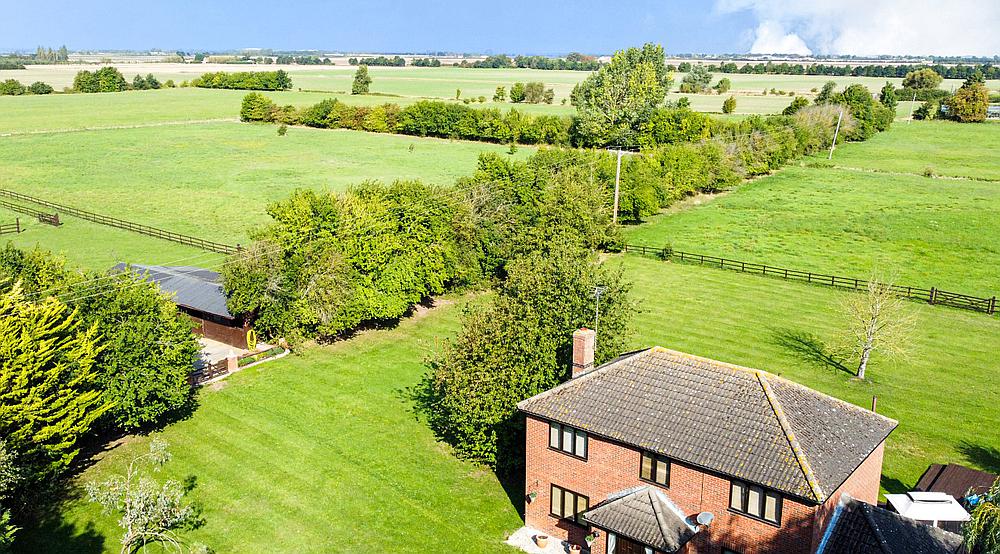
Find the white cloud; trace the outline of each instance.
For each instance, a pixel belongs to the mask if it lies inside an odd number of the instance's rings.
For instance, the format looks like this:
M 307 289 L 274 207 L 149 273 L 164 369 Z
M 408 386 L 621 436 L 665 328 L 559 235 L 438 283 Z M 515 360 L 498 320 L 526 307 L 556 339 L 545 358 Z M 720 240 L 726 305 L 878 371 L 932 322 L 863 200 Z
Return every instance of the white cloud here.
M 794 33 L 787 33 L 780 23 L 773 21 L 762 21 L 755 30 L 753 37 L 753 42 L 750 48 L 751 53 L 776 53 L 809 55 L 813 53 L 803 39 Z
M 971 55 L 992 56 L 1000 53 L 1000 3 L 996 0 L 950 0 L 946 3 L 930 0 L 810 0 L 802 1 L 764 0 L 716 0 L 716 10 L 725 13 L 750 11 L 758 21 L 749 51 L 761 53 L 802 53 L 870 55 L 877 54 L 948 55 Z

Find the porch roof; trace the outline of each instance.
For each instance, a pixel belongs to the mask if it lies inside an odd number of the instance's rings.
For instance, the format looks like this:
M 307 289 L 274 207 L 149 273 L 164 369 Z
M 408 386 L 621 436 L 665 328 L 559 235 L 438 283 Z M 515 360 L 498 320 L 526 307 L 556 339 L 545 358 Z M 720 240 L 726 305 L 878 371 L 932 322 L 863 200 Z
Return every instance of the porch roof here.
M 617 492 L 583 514 L 584 519 L 593 526 L 642 543 L 662 552 L 672 553 L 680 551 L 689 540 L 698 532 L 698 528 L 688 522 L 684 514 L 662 491 L 650 486 L 644 486 Z

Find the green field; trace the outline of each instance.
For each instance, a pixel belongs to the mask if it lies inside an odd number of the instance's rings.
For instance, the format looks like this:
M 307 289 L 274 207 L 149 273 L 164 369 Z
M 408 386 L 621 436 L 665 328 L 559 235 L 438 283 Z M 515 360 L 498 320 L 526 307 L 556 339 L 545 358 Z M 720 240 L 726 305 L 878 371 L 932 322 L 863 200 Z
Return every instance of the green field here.
M 0 137 L 0 187 L 60 202 L 96 212 L 218 242 L 246 243 L 249 229 L 267 223 L 266 204 L 286 197 L 295 188 L 339 190 L 368 179 L 418 179 L 450 187 L 457 177 L 472 173 L 480 153 L 488 151 L 506 153 L 508 146 L 342 130 L 290 129 L 285 137 L 277 136 L 274 126 L 218 122 L 212 123 Z M 110 253 L 118 252 L 137 262 L 151 258 L 171 260 L 181 257 L 164 242 L 66 218 L 66 230 L 35 224 L 27 233 L 3 236 L 21 245 L 39 245 L 64 251 L 72 260 L 95 267 L 107 267 Z M 534 148 L 520 147 L 514 157 L 527 157 Z M 5 214 L 2 222 L 13 221 L 15 214 Z M 157 252 L 156 244 L 165 244 L 165 250 Z M 78 250 L 80 244 L 92 245 Z
M 1000 254 L 1000 187 L 998 183 L 963 179 L 930 179 L 922 176 L 888 174 L 807 166 L 815 161 L 826 163 L 825 155 L 752 182 L 714 198 L 701 197 L 686 204 L 693 207 L 652 217 L 648 223 L 627 229 L 630 243 L 658 246 L 671 245 L 674 249 L 817 272 L 864 278 L 874 270 L 895 277 L 902 284 L 928 288 L 932 286 L 984 297 L 1000 293 L 996 267 Z M 996 154 L 1000 125 L 959 126 L 946 122 L 899 124 L 867 143 L 852 144 L 839 148 L 832 163 L 890 171 L 934 166 L 941 173 L 997 175 Z M 965 139 L 971 145 L 967 148 L 958 147 Z

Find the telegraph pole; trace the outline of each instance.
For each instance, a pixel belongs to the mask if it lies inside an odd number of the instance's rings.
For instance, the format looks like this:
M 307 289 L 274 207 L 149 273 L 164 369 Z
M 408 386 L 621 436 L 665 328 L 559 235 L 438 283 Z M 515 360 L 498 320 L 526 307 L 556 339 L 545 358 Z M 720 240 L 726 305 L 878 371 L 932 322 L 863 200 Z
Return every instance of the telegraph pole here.
M 839 133 L 839 129 L 841 124 L 843 113 L 843 109 L 839 113 L 837 124 L 834 137 L 831 146 L 829 154 L 828 159 L 832 159 L 832 155 L 836 144 Z
M 911 120 L 912 122 L 913 116 L 915 103 L 916 91 L 915 93 L 914 91 L 913 96 L 911 103 L 911 109 L 909 117 L 908 121 L 907 119 L 907 124 L 909 124 Z

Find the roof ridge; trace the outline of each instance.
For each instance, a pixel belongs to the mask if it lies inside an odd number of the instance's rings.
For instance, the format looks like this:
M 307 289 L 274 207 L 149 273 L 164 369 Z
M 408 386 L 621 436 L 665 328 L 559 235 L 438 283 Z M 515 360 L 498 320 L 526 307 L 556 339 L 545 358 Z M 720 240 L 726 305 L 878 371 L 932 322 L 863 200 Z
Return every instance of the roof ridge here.
M 740 365 L 670 349 L 660 346 L 655 346 L 648 350 L 660 353 L 664 353 L 687 359 L 708 363 L 736 371 L 747 372 L 754 374 L 763 374 L 787 384 L 803 389 L 813 394 L 821 395 L 845 406 L 850 409 L 877 416 L 882 419 L 899 424 L 898 421 L 836 397 L 811 388 L 795 381 L 765 370 Z
M 872 510 L 872 506 L 864 502 L 855 500 L 858 504 L 870 528 L 877 539 L 881 548 L 881 550 L 887 554 L 893 554 L 889 547 L 888 542 L 877 523 L 876 524 Z
M 540 400 L 559 392 L 572 388 L 581 383 L 590 380 L 594 375 L 601 374 L 624 363 L 649 354 L 654 351 L 655 347 L 638 351 L 629 356 L 621 357 L 617 359 L 596 367 L 575 377 L 572 377 L 567 381 L 531 397 L 523 400 L 517 403 L 517 408 L 521 410 L 526 403 Z
M 812 469 L 798 440 L 795 435 L 780 403 L 770 386 L 765 372 L 757 371 L 755 374 L 767 400 L 776 417 L 786 439 L 811 491 L 818 502 L 823 502 L 826 497 Z

